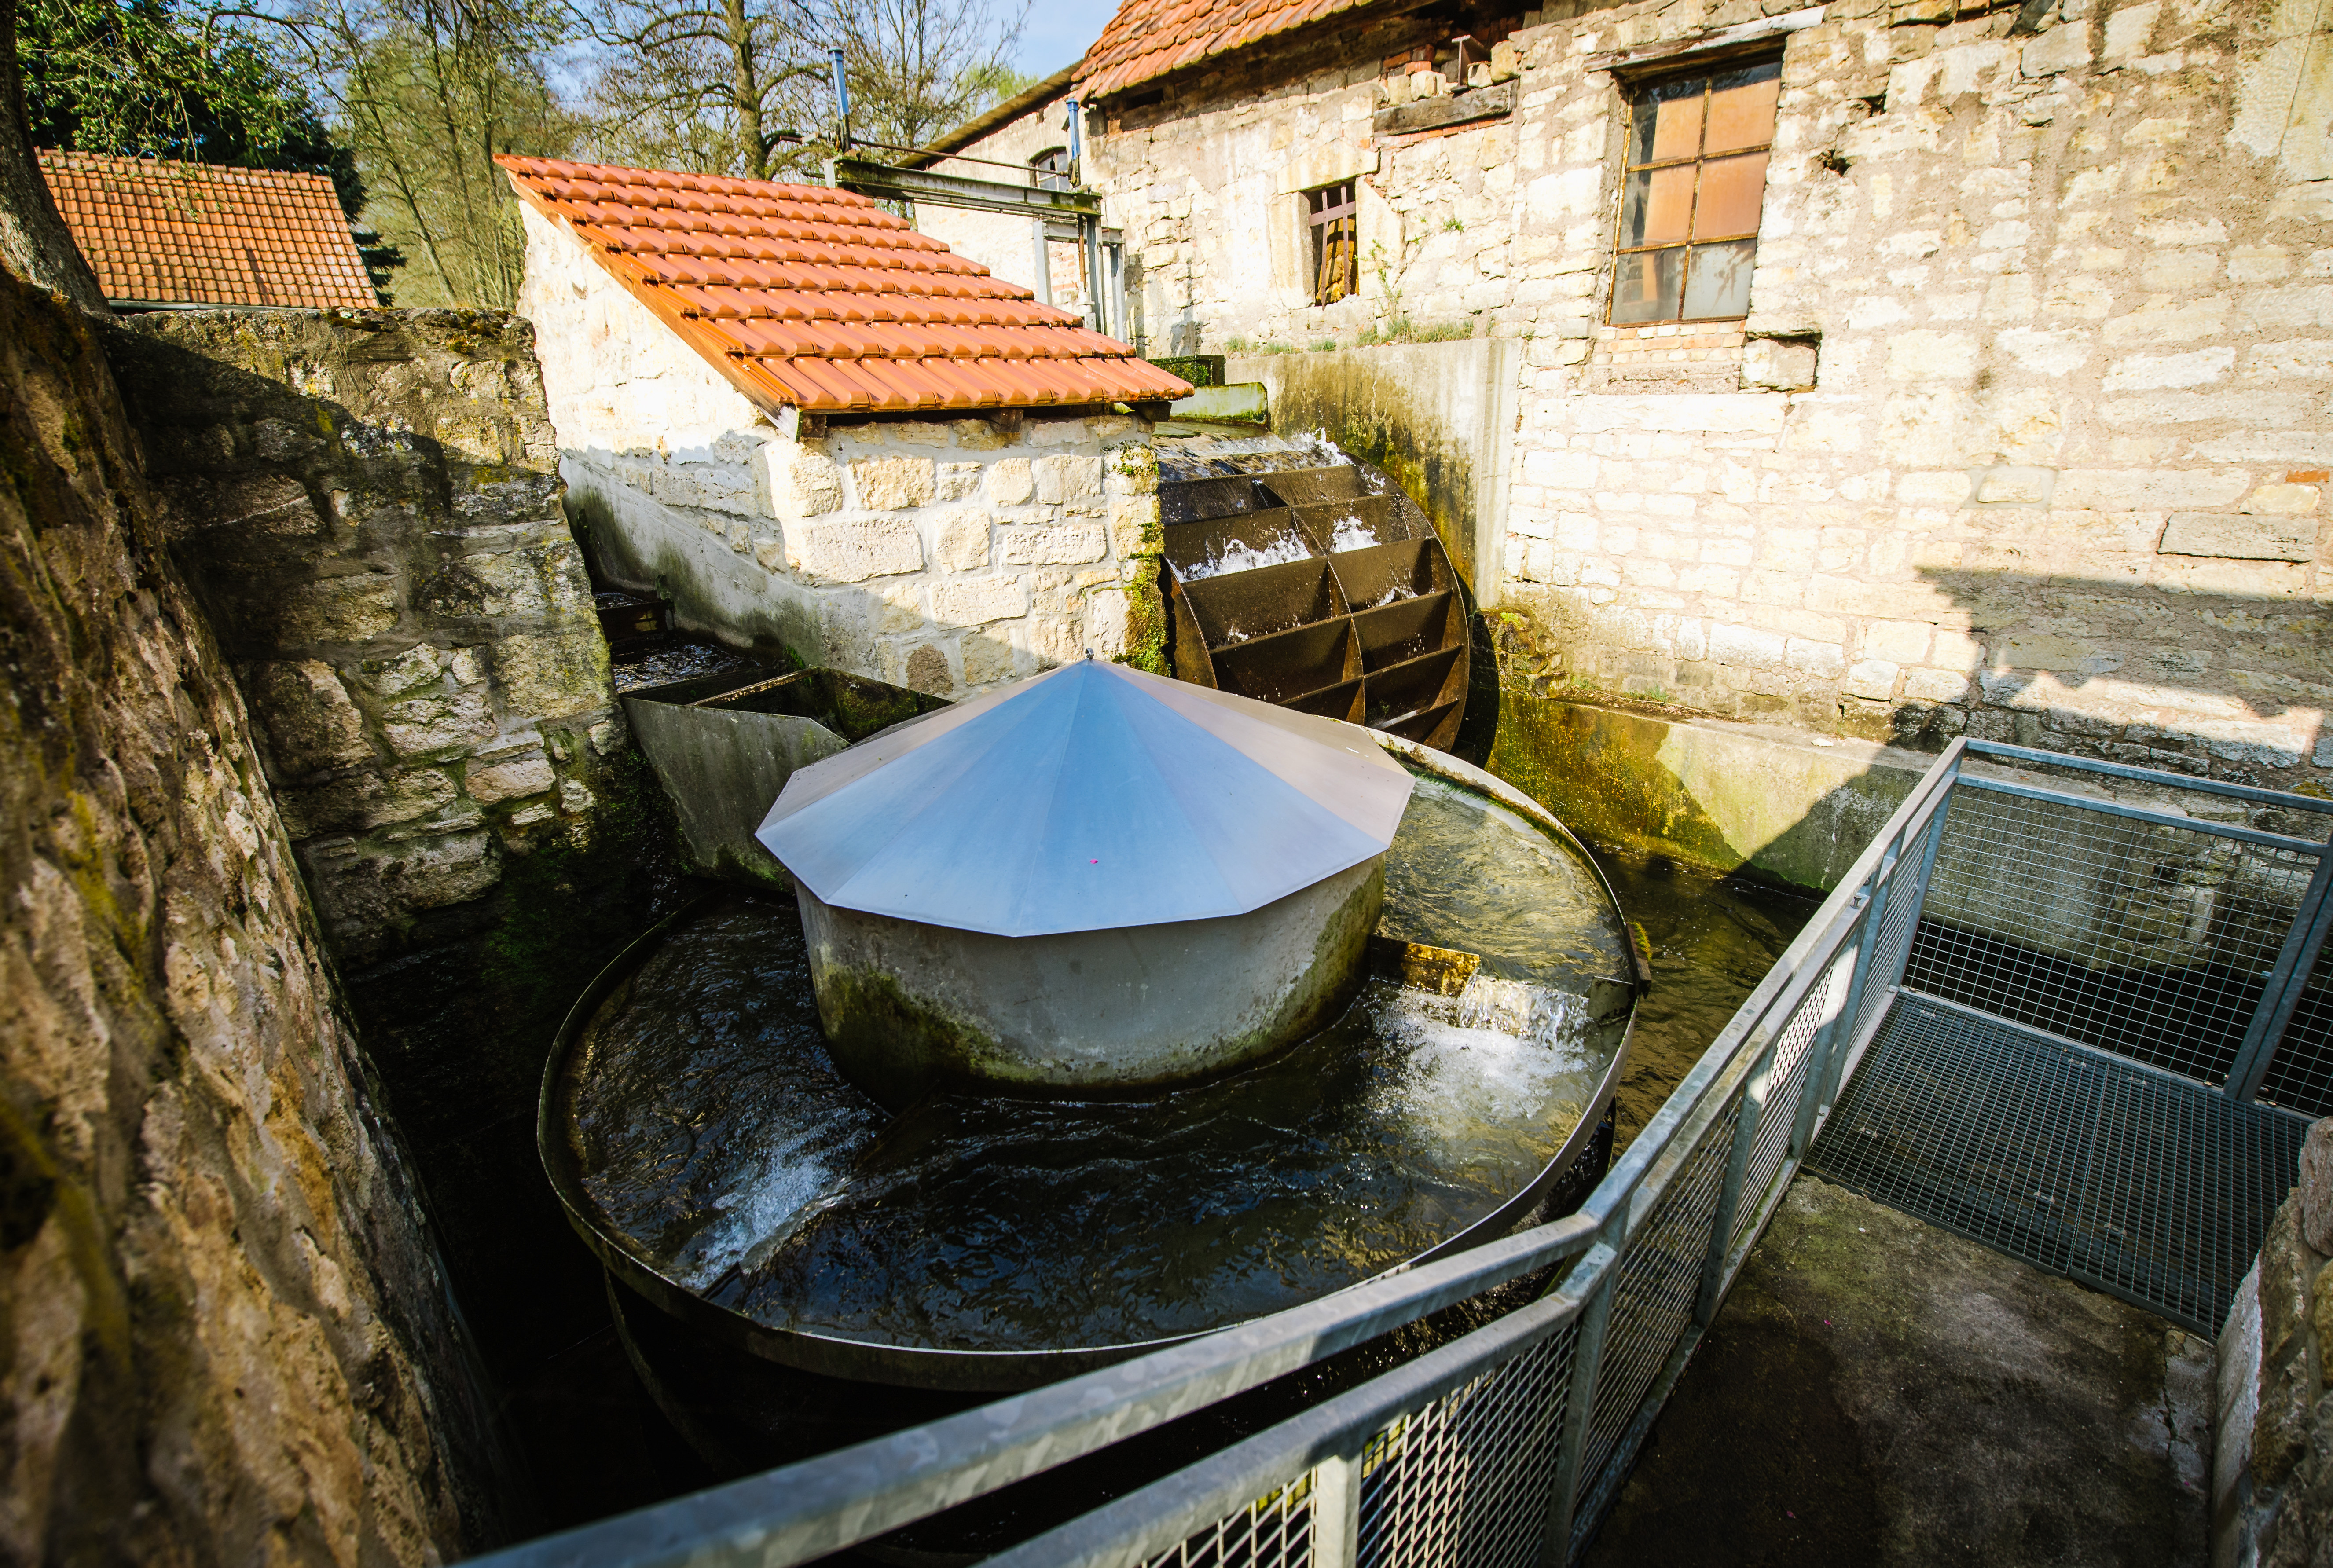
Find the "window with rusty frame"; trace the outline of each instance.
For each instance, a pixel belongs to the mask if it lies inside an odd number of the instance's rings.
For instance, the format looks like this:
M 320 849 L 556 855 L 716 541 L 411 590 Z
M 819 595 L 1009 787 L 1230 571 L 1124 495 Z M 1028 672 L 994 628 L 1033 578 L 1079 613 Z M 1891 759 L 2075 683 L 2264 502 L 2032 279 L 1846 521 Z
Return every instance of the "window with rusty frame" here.
M 1781 62 L 1778 58 L 1643 84 L 1631 96 L 1609 321 L 1617 326 L 1745 318 L 1768 162 L 1773 139 Z
M 1352 181 L 1308 191 L 1311 301 L 1316 305 L 1330 304 L 1358 292 L 1357 192 Z

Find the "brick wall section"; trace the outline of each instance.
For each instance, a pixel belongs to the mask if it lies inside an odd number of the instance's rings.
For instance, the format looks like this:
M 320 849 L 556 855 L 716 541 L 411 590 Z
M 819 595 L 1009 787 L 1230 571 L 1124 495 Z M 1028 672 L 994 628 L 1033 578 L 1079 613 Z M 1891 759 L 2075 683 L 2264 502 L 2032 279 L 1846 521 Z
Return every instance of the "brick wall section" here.
M 1605 326 L 1624 97 L 1610 59 L 1808 12 L 1770 0 L 1551 6 L 1515 36 L 1522 70 L 1512 113 L 1416 135 L 1376 137 L 1382 61 L 1409 20 L 1330 28 L 1166 80 L 1157 105 L 1106 104 L 1090 162 L 1132 248 L 1147 337 L 1186 352 L 1353 340 L 1391 320 L 1527 339 L 1503 564 L 1512 682 L 1932 745 L 1963 731 L 2283 784 L 2314 784 L 2333 760 L 2319 730 L 2329 691 L 2321 492 L 2333 454 L 2323 390 L 2333 359 L 2333 77 L 2311 4 L 2059 0 L 2031 37 L 2009 34 L 2021 6 L 1936 0 L 1835 0 L 1788 42 L 1752 309 L 1741 339 L 1674 351 Z M 1344 168 L 1360 170 L 1361 292 L 1326 309 L 1307 303 L 1295 185 Z
M 523 308 L 535 322 L 571 507 L 599 534 L 601 569 L 671 594 L 686 621 L 736 642 L 775 641 L 802 658 L 947 697 L 1081 656 L 1142 657 L 1158 626 L 1157 472 L 1144 422 L 1120 415 L 1032 410 L 956 419 L 833 416 L 786 434 L 610 278 L 569 235 L 529 211 L 529 258 Z
M 561 509 L 562 486 L 527 323 L 504 313 L 453 311 L 195 312 L 149 315 L 110 338 L 174 542 L 248 692 L 283 816 L 343 959 L 362 965 L 398 948 L 418 915 L 479 898 L 496 886 L 509 856 L 590 834 L 600 760 L 619 740 L 608 662 L 581 558 Z

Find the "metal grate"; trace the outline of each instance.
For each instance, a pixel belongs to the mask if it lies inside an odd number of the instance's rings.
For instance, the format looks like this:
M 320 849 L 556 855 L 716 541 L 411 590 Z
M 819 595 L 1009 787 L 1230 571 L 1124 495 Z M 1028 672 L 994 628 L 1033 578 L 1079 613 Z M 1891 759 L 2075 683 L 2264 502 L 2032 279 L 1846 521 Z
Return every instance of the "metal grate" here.
M 1194 1534 L 1176 1547 L 1147 1560 L 1144 1568 L 1301 1568 L 1311 1563 L 1313 1474 L 1308 1470 L 1302 1477 Z
M 2333 942 L 2328 942 L 2319 954 L 2260 1091 L 2260 1098 L 2313 1117 L 2333 1114 Z
M 1799 1106 L 1800 1084 L 1812 1058 L 1810 1050 L 1832 995 L 1848 986 L 1852 967 L 1851 953 L 1834 960 L 1824 979 L 1813 986 L 1776 1041 L 1774 1063 L 1767 1085 L 1759 1125 L 1744 1174 L 1742 1200 L 1736 1212 L 1729 1247 L 1739 1246 L 1762 1220 L 1761 1198 L 1771 1190 L 1787 1159 Z
M 1940 853 L 1906 973 L 1906 984 L 1995 1015 L 2124 1055 L 2211 1085 L 2225 1081 L 2316 867 L 2313 853 L 2239 841 L 2195 827 L 2107 814 L 2076 803 L 2001 795 L 1963 782 L 1954 791 Z
M 1577 1336 L 1575 1323 L 1373 1437 L 1363 1453 L 1357 1568 L 1519 1568 L 1540 1561 Z
M 1809 1170 L 1901 1210 L 2151 1309 L 2198 1333 L 2215 1334 L 2277 1205 L 2293 1184 L 2306 1121 L 2287 1112 L 2236 1102 L 2194 1084 L 1926 996 L 1901 993 L 1807 1162 Z
M 1709 1250 L 1710 1229 L 1723 1184 L 1740 1104 L 1738 1097 L 1709 1129 L 1619 1259 L 1605 1350 L 1597 1374 L 1594 1404 L 1580 1483 L 1583 1496 L 1603 1477 L 1646 1396 L 1690 1323 Z

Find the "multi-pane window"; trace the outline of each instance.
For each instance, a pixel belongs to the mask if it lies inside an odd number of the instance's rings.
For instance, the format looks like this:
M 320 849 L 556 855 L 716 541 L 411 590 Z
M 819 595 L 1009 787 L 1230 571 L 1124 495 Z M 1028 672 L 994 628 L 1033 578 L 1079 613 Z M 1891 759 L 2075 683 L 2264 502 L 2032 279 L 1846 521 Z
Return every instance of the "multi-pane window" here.
M 1619 324 L 1741 318 L 1748 313 L 1751 276 L 1779 92 L 1780 62 L 1768 62 L 1647 85 L 1631 104 L 1610 321 Z
M 1042 152 L 1031 160 L 1032 186 L 1037 189 L 1067 191 L 1070 189 L 1069 154 L 1066 148 L 1055 148 Z
M 1357 205 L 1355 185 L 1347 182 L 1307 192 L 1312 303 L 1325 306 L 1358 292 Z

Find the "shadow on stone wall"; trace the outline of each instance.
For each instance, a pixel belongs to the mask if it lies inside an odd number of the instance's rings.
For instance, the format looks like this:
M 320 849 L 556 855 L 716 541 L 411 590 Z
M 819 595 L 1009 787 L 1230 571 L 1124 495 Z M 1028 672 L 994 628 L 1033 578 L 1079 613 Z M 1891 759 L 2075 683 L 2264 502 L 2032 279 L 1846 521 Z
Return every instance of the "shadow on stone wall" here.
M 2157 556 L 2156 568 L 2183 580 L 2170 586 L 2012 571 L 1923 571 L 1924 578 L 1950 595 L 1966 624 L 1934 627 L 1937 645 L 1957 633 L 1981 657 L 1959 701 L 1900 701 L 1884 716 L 1894 739 L 1931 751 L 1959 734 L 2276 789 L 2323 790 L 2333 757 L 2325 729 L 2325 710 L 2333 701 L 2333 618 L 2306 590 L 2306 565 Z M 2276 596 L 2221 591 L 2215 578 L 2238 572 L 2253 578 L 2268 572 L 2290 573 L 2291 590 Z M 1847 717 L 1868 724 L 1882 715 L 1867 710 Z M 1948 678 L 1961 669 L 1925 672 Z
M 542 1171 L 533 1141 L 542 1066 L 562 1012 L 607 959 L 680 896 L 665 798 L 622 726 L 581 557 L 562 514 L 556 458 L 526 323 L 501 314 L 449 311 L 219 312 L 151 317 L 105 335 L 161 502 L 172 552 L 212 617 L 251 702 L 266 773 L 320 909 L 355 1020 L 418 1173 L 456 1289 L 533 1482 L 534 1507 L 514 1498 L 512 1525 L 523 1535 L 655 1499 L 700 1481 L 631 1380 L 611 1334 L 598 1266 L 571 1233 Z

